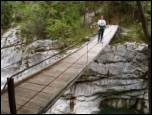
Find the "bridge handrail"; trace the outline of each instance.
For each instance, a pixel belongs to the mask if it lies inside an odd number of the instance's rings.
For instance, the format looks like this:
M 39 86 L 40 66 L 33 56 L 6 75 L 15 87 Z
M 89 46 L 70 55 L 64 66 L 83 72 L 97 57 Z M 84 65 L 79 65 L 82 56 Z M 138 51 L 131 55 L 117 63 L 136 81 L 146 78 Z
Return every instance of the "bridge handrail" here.
M 30 69 L 42 63 L 43 62 L 56 56 L 69 49 L 79 44 L 81 42 L 77 42 L 74 44 L 70 45 L 70 46 L 65 48 L 59 52 L 54 54 L 54 55 L 51 56 L 35 64 L 33 64 L 33 65 L 18 72 L 10 76 L 10 78 L 13 78 L 22 73 L 25 72 L 25 71 Z M 1 89 L 1 93 L 4 91 L 7 85 L 7 81 L 4 85 L 5 86 Z M 88 41 L 87 40 L 87 42 L 88 42 Z M 80 49 L 80 48 L 79 47 L 79 49 Z
M 60 54 L 65 51 L 79 44 L 79 42 L 76 43 L 71 45 L 72 46 L 67 47 L 59 52 L 41 61 L 35 64 L 33 64 L 33 65 L 18 72 L 10 76 L 10 78 L 14 78 L 15 77 L 19 74 L 22 73 L 27 70 L 32 68 L 33 67 L 34 67 L 49 59 L 55 56 Z M 4 85 L 3 89 L 0 91 L 3 92 L 4 91 L 7 84 L 7 81 Z M 109 31 L 106 35 L 102 36 L 105 37 L 107 35 L 108 35 Z M 92 41 L 90 40 L 91 41 L 87 41 L 87 43 Z M 111 33 L 111 30 L 110 31 Z

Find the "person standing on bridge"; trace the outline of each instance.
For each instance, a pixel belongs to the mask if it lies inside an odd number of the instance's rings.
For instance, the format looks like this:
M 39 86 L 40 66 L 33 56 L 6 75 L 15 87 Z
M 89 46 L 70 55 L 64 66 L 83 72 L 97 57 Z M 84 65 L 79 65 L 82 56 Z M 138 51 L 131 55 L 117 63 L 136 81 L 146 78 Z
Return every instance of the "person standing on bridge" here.
M 102 42 L 103 35 L 106 25 L 106 21 L 105 21 L 103 16 L 101 16 L 97 23 L 98 27 L 99 27 L 98 34 L 98 44 L 101 40 Z

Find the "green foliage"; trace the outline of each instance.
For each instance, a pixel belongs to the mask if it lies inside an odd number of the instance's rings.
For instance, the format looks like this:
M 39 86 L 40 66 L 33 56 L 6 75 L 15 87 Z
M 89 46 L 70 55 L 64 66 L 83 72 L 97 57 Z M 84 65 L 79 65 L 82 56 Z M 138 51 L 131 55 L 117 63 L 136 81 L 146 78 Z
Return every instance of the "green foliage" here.
M 12 21 L 13 21 L 13 16 L 12 18 L 13 10 L 12 3 L 9 1 L 1 1 L 1 23 L 2 29 L 6 29 L 10 26 Z
M 129 2 L 131 1 L 117 1 L 113 2 L 107 1 L 108 2 L 104 2 L 103 6 L 102 13 L 108 21 L 109 23 L 113 17 L 118 17 L 117 20 L 117 21 L 119 24 L 126 23 L 130 23 L 130 21 L 132 21 L 136 18 L 135 14 L 137 10 L 136 3 L 135 1 Z
M 148 29 L 150 33 L 151 31 L 151 1 L 147 1 L 145 5 L 145 15 L 147 19 L 148 23 Z
M 47 32 L 49 37 L 53 39 L 62 39 L 63 37 L 63 39 L 67 38 L 70 34 L 71 33 L 71 29 L 70 26 L 69 26 L 63 21 L 55 19 L 52 19 L 48 20 L 48 21 L 46 29 Z
M 23 21 L 21 23 L 21 31 L 23 38 L 25 38 L 27 42 L 31 42 L 35 36 L 36 39 L 44 39 L 46 36 L 45 30 L 46 22 L 47 15 L 48 15 L 46 11 L 44 5 L 43 7 L 43 3 L 40 2 L 40 3 L 31 4 L 24 7 L 24 9 L 22 9 L 24 13 L 23 17 L 22 18 Z
M 84 17 L 85 13 L 92 12 L 94 12 L 96 15 L 93 20 L 96 21 L 98 20 L 100 15 L 104 15 L 105 19 L 106 19 L 107 23 L 111 21 L 112 20 L 116 20 L 120 25 L 125 27 L 129 26 L 128 28 L 133 31 L 128 32 L 128 36 L 124 36 L 122 40 L 135 40 L 135 38 L 129 36 L 134 36 L 133 34 L 137 33 L 136 37 L 142 38 L 142 40 L 144 40 L 143 33 L 141 28 L 142 27 L 138 25 L 139 23 L 139 19 L 138 12 L 135 1 L 131 2 L 132 1 L 114 1 L 116 2 L 110 1 L 68 1 L 70 2 L 64 1 L 1 1 L 1 26 L 2 24 L 1 34 L 3 31 L 2 29 L 5 27 L 9 28 L 14 22 L 15 26 L 19 25 L 21 28 L 21 38 L 28 43 L 38 39 L 48 39 L 57 40 L 60 42 L 64 42 L 65 44 L 69 44 L 72 42 L 82 41 L 86 39 L 83 37 L 90 33 L 94 32 L 87 26 L 82 25 L 81 18 Z M 143 3 L 145 10 L 145 14 L 148 20 L 148 26 L 151 32 L 151 2 L 143 2 Z M 138 27 L 132 27 L 129 25 L 133 25 L 134 24 Z M 101 13 L 97 12 L 98 9 L 101 9 Z M 114 19 L 114 17 L 118 18 Z
M 21 24 L 21 31 L 23 38 L 25 38 L 27 42 L 30 42 L 34 39 L 32 38 L 39 39 L 45 39 L 47 38 L 54 39 L 65 42 L 64 41 L 70 37 L 71 37 L 71 34 L 76 32 L 77 29 L 80 28 L 80 8 L 78 5 L 80 4 L 74 4 L 78 2 L 67 2 L 53 1 L 55 2 L 47 1 L 45 2 L 43 1 L 39 2 L 32 2 L 25 4 L 21 7 L 21 10 L 15 15 L 19 14 L 18 15 L 22 21 L 20 22 Z M 21 11 L 23 14 L 24 15 L 19 15 L 20 13 Z
M 127 30 L 125 30 L 122 32 L 118 33 L 119 35 L 114 37 L 111 42 L 112 45 L 119 43 L 122 43 L 130 41 L 131 42 L 143 42 L 148 43 L 148 39 L 145 38 L 147 37 L 145 37 L 143 32 L 141 28 L 142 28 L 140 23 L 133 23 L 133 25 L 129 25 L 127 26 Z

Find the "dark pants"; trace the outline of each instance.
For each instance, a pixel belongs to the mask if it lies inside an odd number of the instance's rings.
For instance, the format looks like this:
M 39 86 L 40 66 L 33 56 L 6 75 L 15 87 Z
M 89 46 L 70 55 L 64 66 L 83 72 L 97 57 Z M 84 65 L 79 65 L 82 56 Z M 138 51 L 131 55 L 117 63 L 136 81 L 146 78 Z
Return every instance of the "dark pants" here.
M 102 41 L 104 30 L 100 31 L 98 33 L 98 42 Z

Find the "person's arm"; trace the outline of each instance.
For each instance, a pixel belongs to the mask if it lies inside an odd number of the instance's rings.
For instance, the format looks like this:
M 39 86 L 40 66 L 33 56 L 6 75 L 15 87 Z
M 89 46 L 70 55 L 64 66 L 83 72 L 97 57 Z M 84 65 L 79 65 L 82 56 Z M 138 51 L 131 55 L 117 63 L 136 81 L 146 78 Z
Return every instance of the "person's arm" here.
M 97 25 L 99 26 L 100 25 L 100 21 L 98 19 Z

